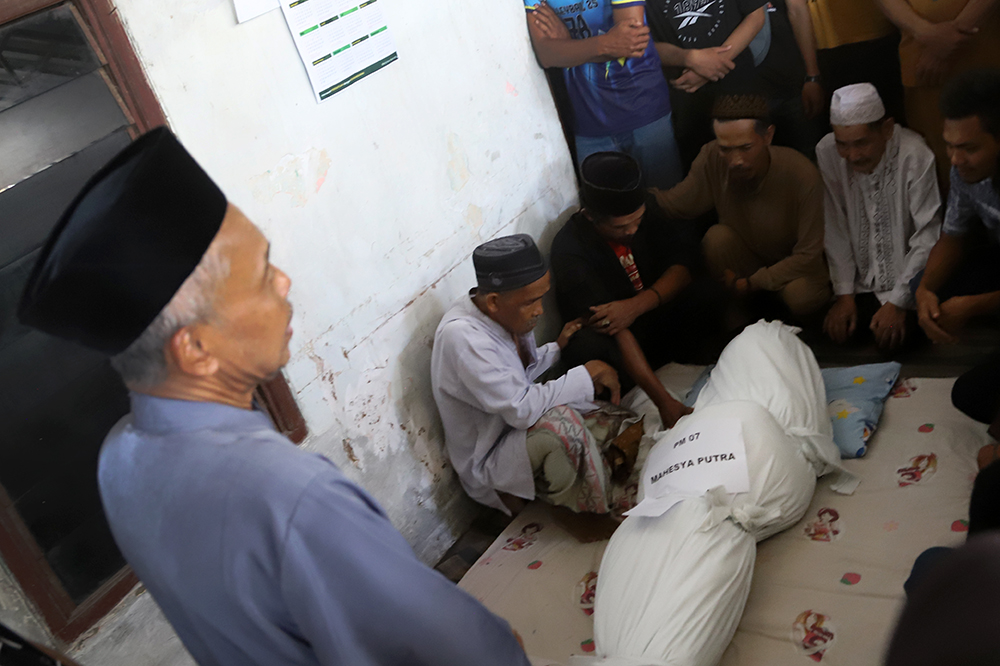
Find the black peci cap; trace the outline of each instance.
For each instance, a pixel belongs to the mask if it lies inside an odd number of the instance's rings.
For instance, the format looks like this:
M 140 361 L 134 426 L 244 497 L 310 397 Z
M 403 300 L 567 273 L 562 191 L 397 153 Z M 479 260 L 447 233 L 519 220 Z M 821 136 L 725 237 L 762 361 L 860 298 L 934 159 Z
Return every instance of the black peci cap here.
M 582 197 L 584 206 L 591 212 L 606 216 L 619 217 L 635 213 L 645 202 L 646 194 L 643 187 L 641 168 L 636 160 L 627 154 L 619 152 L 598 152 L 587 157 L 581 166 Z
M 476 273 L 479 291 L 483 293 L 504 292 L 520 288 L 541 279 L 547 272 L 547 265 L 532 238 L 526 234 L 517 234 L 511 236 L 501 237 L 480 245 L 473 251 L 473 261 Z
M 227 198 L 167 128 L 154 129 L 133 142 L 94 175 L 64 213 L 47 240 L 29 278 L 17 312 L 21 322 L 45 332 L 112 355 L 125 350 L 149 326 L 197 266 L 220 227 L 227 208 Z

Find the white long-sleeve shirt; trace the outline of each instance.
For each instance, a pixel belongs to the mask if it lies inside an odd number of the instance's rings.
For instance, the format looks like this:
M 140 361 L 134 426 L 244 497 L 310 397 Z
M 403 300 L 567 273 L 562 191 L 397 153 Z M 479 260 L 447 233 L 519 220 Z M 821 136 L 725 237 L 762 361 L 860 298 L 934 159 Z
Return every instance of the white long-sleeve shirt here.
M 433 392 L 444 426 L 447 451 L 464 489 L 470 497 L 483 504 L 508 512 L 496 492 L 501 491 L 530 500 L 534 498 L 534 479 L 525 444 L 526 432 L 549 409 L 563 404 L 585 412 L 593 409 L 594 386 L 589 373 L 583 366 L 575 367 L 562 377 L 542 384 L 533 382 L 558 360 L 560 350 L 555 342 L 537 348 L 532 332 L 520 337 L 521 346 L 531 355 L 527 367 L 522 363 L 513 335 L 480 311 L 468 296 L 464 296 L 447 312 L 436 330 L 431 362 Z
M 943 211 L 937 182 L 934 154 L 920 136 L 911 130 L 896 126 L 879 164 L 872 174 L 860 174 L 853 171 L 837 151 L 834 135 L 829 133 L 817 145 L 817 160 L 825 185 L 825 246 L 835 295 L 874 292 L 882 304 L 890 302 L 902 308 L 912 309 L 916 306 L 908 284 L 925 265 L 929 254 L 940 234 Z

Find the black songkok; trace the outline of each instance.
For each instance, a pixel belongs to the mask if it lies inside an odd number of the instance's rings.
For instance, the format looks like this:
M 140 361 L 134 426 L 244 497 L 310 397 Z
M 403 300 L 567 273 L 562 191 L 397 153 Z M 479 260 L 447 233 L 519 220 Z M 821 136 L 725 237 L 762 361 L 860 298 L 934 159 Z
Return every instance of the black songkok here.
M 545 261 L 533 240 L 528 234 L 518 234 L 499 238 L 480 245 L 473 251 L 473 261 L 476 273 L 479 293 L 505 292 L 520 288 L 541 279 L 548 270 Z
M 605 216 L 618 217 L 629 215 L 636 212 L 645 202 L 645 192 L 643 187 L 641 170 L 637 161 L 629 155 L 619 152 L 598 152 L 586 157 L 581 167 L 582 195 L 584 205 L 590 212 Z
M 225 196 L 168 129 L 160 127 L 134 141 L 93 176 L 64 213 L 47 240 L 29 279 L 17 313 L 22 323 L 109 354 L 120 353 L 136 340 L 167 304 L 196 267 L 218 231 L 228 206 Z

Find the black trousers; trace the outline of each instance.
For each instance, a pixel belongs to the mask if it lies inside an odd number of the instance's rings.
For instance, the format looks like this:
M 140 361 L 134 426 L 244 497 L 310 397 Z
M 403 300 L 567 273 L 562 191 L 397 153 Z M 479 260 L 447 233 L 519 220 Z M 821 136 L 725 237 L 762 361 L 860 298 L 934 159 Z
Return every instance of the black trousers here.
M 992 423 L 1000 410 L 1000 352 L 992 356 L 984 363 L 971 369 L 959 377 L 954 384 L 952 392 L 952 402 L 956 408 L 977 421 L 988 424 Z

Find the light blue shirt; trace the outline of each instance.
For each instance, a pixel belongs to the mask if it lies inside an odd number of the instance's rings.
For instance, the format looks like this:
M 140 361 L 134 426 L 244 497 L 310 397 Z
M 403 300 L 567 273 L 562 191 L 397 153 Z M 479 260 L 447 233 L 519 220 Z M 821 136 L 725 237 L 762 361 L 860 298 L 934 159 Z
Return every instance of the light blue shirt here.
M 169 400 L 132 393 L 132 411 L 109 433 L 99 456 L 100 493 L 115 540 L 130 565 L 149 590 L 193 657 L 201 666 L 378 665 L 528 665 L 508 625 L 438 573 L 421 564 L 375 500 L 324 457 L 299 449 L 275 431 L 265 414 L 214 403 Z
M 992 177 L 973 184 L 965 183 L 953 166 L 950 176 L 950 189 L 942 232 L 952 235 L 963 235 L 968 231 L 971 221 L 977 217 L 982 220 L 985 228 L 1000 243 L 1000 195 L 994 187 Z

